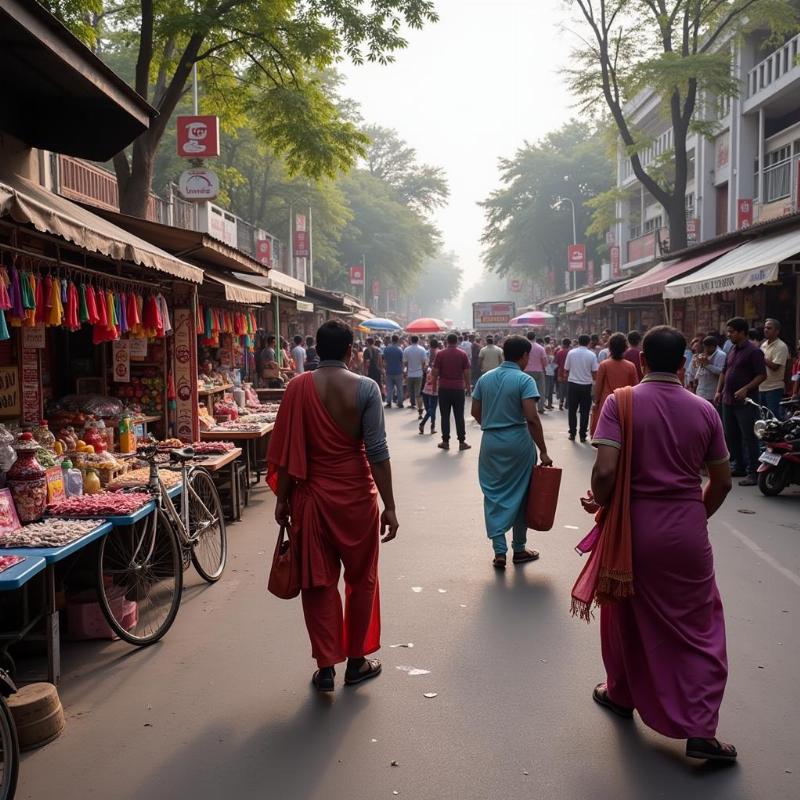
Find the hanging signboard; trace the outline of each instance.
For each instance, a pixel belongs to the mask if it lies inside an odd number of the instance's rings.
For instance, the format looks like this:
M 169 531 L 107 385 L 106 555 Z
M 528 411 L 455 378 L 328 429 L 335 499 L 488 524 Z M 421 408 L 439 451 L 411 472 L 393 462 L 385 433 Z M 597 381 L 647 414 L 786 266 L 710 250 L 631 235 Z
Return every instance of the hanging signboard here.
M 697 242 L 699 238 L 700 222 L 698 218 L 692 218 L 686 220 L 687 242 L 691 244 Z
M 516 278 L 509 278 L 508 283 L 508 290 L 513 293 L 518 293 L 522 291 L 523 280 Z
M 212 200 L 218 196 L 220 188 L 219 177 L 212 171 L 205 168 L 191 168 L 183 171 L 180 176 L 178 186 L 180 194 L 187 200 Z
M 29 349 L 45 349 L 45 326 L 42 324 L 31 327 L 22 327 L 22 347 Z
M 213 158 L 218 157 L 220 153 L 219 118 L 213 115 L 179 115 L 176 120 L 177 128 L 177 153 L 179 157 L 192 159 Z
M 303 230 L 297 230 L 294 234 L 294 257 L 299 258 L 307 258 L 309 255 L 309 236 L 307 232 Z
M 43 413 L 40 368 L 40 355 L 38 350 L 23 347 L 21 354 L 21 390 L 22 418 L 23 422 L 34 424 L 40 422 Z
M 568 272 L 584 272 L 586 269 L 586 256 L 585 245 L 581 244 L 568 245 Z
M 0 417 L 15 417 L 20 415 L 19 371 L 16 365 L 7 367 L 0 367 Z
M 371 283 L 371 293 L 374 299 L 375 298 L 379 297 L 380 293 L 380 281 L 377 279 L 373 279 Z
M 495 330 L 508 327 L 511 319 L 515 316 L 515 302 L 478 302 L 473 304 L 473 330 L 488 329 Z
M 753 204 L 752 199 L 746 198 L 740 198 L 737 202 L 737 229 L 742 229 L 750 227 L 753 223 Z
M 611 270 L 611 277 L 616 279 L 621 278 L 622 274 L 621 270 L 620 247 L 619 245 L 615 245 L 609 248 L 609 255 Z
M 130 340 L 125 339 L 121 339 L 112 342 L 112 370 L 114 382 L 126 383 L 130 383 Z
M 265 265 L 270 265 L 272 261 L 272 250 L 271 239 L 263 238 L 256 241 L 256 257 L 259 262 Z
M 614 246 L 616 242 L 616 238 L 615 233 L 612 229 L 606 232 L 606 243 L 608 247 Z
M 174 374 L 176 398 L 176 436 L 185 442 L 193 442 L 199 438 L 196 419 L 197 399 L 197 380 L 193 378 L 196 355 L 196 340 L 193 323 L 194 313 L 190 308 L 176 308 L 173 315 L 174 361 Z
M 350 284 L 356 286 L 356 285 L 363 286 L 364 284 L 364 267 L 360 265 L 350 266 Z
M 146 338 L 138 337 L 129 339 L 129 347 L 130 357 L 133 359 L 144 359 L 147 357 L 148 345 L 148 341 Z
M 306 215 L 298 213 L 295 216 L 295 230 L 299 232 L 307 232 Z

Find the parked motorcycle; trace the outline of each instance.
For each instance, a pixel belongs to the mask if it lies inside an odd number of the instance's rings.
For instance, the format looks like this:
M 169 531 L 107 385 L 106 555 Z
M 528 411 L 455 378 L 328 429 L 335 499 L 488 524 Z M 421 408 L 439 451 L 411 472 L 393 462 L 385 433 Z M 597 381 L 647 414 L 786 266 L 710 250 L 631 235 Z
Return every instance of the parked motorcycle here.
M 17 692 L 16 687 L 8 674 L 0 668 L 0 800 L 12 800 L 15 794 L 18 776 L 19 764 L 19 751 L 17 734 L 14 720 L 5 698 Z
M 762 418 L 755 423 L 755 435 L 764 443 L 765 448 L 759 459 L 758 484 L 760 491 L 767 496 L 778 496 L 788 485 L 800 483 L 800 401 L 790 400 L 780 404 L 793 414 L 783 421 L 777 419 L 765 407 L 761 407 Z

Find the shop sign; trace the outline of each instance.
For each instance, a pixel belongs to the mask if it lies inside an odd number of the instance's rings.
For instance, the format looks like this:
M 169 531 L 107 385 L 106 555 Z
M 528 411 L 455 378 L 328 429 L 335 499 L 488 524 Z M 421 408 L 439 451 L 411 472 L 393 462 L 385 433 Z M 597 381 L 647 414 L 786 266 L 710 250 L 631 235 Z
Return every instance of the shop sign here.
M 113 382 L 130 383 L 130 340 L 126 339 L 121 339 L 112 342 L 112 378 Z
M 196 392 L 197 388 L 194 363 L 196 358 L 193 339 L 194 335 L 193 310 L 186 308 L 176 308 L 173 315 L 175 365 L 174 370 L 176 397 L 176 436 L 184 441 L 192 442 L 197 440 L 198 434 L 195 421 L 197 402 Z
M 691 218 L 686 221 L 687 241 L 689 243 L 695 243 L 699 240 L 700 222 L 698 218 Z
M 45 327 L 43 324 L 32 327 L 22 327 L 22 347 L 30 349 L 45 349 Z
M 148 345 L 148 339 L 141 337 L 138 337 L 129 339 L 129 349 L 131 359 L 143 359 L 147 357 Z
M 0 417 L 15 417 L 20 415 L 19 371 L 15 365 L 8 367 L 0 367 Z
M 307 230 L 306 215 L 299 213 L 295 215 L 295 230 L 299 232 L 306 232 Z
M 508 290 L 513 293 L 518 293 L 522 291 L 523 280 L 516 278 L 510 278 L 508 281 Z
M 510 321 L 515 315 L 515 309 L 516 307 L 514 302 L 479 302 L 473 304 L 473 327 L 475 330 L 484 329 L 496 329 L 508 327 Z
M 609 255 L 611 270 L 611 274 L 612 278 L 621 278 L 620 247 L 619 245 L 613 245 L 609 251 Z
M 302 301 L 298 300 L 296 303 L 296 307 L 298 311 L 302 312 L 313 313 L 314 309 L 314 304 L 310 302 Z
M 568 245 L 568 272 L 584 272 L 586 269 L 586 256 L 585 245 L 581 244 Z
M 362 265 L 350 266 L 350 281 L 351 285 L 356 285 L 363 286 L 365 277 L 364 273 L 364 269 Z
M 211 158 L 218 157 L 220 153 L 219 118 L 214 115 L 178 115 L 177 120 L 177 153 L 179 157 L 192 159 Z
M 378 298 L 380 294 L 380 281 L 377 279 L 373 279 L 371 283 L 371 293 L 374 298 Z
M 262 239 L 258 239 L 256 243 L 256 257 L 259 262 L 265 265 L 270 265 L 272 261 L 272 253 L 271 240 L 266 238 Z
M 23 348 L 21 354 L 21 384 L 22 420 L 26 423 L 38 423 L 42 417 L 42 396 L 40 374 L 40 358 L 39 351 L 35 349 Z
M 309 257 L 309 236 L 307 232 L 303 230 L 297 230 L 294 234 L 294 257 L 299 258 L 305 258 Z
M 606 232 L 606 245 L 610 247 L 616 245 L 616 238 L 615 233 L 612 229 Z
M 212 200 L 218 196 L 220 188 L 219 177 L 212 171 L 205 168 L 194 168 L 185 170 L 180 174 L 178 187 L 180 193 L 186 200 Z
M 740 198 L 737 202 L 737 229 L 739 230 L 750 227 L 753 223 L 753 203 L 752 199 L 746 198 Z

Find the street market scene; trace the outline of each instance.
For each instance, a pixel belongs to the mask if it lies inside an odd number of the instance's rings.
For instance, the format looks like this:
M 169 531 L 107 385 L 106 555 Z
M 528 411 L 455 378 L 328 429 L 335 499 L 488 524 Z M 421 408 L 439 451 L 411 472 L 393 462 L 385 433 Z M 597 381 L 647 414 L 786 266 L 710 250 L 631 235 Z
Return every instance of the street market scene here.
M 196 3 L 0 0 L 0 59 L 6 97 L 0 108 L 0 798 L 131 798 L 459 798 L 787 800 L 800 797 L 797 665 L 800 661 L 800 17 L 797 0 L 540 0 L 258 0 Z

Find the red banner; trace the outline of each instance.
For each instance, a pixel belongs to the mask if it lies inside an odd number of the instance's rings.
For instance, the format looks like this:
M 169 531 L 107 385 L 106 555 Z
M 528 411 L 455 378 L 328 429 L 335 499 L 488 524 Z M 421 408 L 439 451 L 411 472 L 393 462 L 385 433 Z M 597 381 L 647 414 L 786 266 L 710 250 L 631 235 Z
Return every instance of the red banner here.
M 271 265 L 272 260 L 271 243 L 271 239 L 258 239 L 256 245 L 256 257 L 259 262 L 265 265 Z
M 513 293 L 518 293 L 522 291 L 523 281 L 517 278 L 510 278 L 508 281 L 508 290 Z
M 697 218 L 692 218 L 687 220 L 686 224 L 687 236 L 687 243 L 695 243 L 699 240 L 700 226 L 700 220 Z
M 586 271 L 586 256 L 585 245 L 581 244 L 568 245 L 568 272 L 582 272 Z
M 362 265 L 350 266 L 350 281 L 351 285 L 356 285 L 363 286 L 365 277 L 364 274 L 364 269 Z
M 620 258 L 620 245 L 615 245 L 609 248 L 609 255 L 611 270 L 611 278 L 617 279 L 622 277 Z
M 753 224 L 753 203 L 751 199 L 747 198 L 740 198 L 737 202 L 737 230 L 749 227 Z
M 293 255 L 297 258 L 304 258 L 308 257 L 310 253 L 309 248 L 309 234 L 305 231 L 295 231 L 294 236 L 294 250 Z
M 373 298 L 378 298 L 380 294 L 380 281 L 377 279 L 373 279 L 371 283 L 371 293 Z
M 218 157 L 220 153 L 219 120 L 217 116 L 211 115 L 198 116 L 190 115 L 179 115 L 176 120 L 177 128 L 177 153 L 180 157 L 192 159 L 200 159 Z

